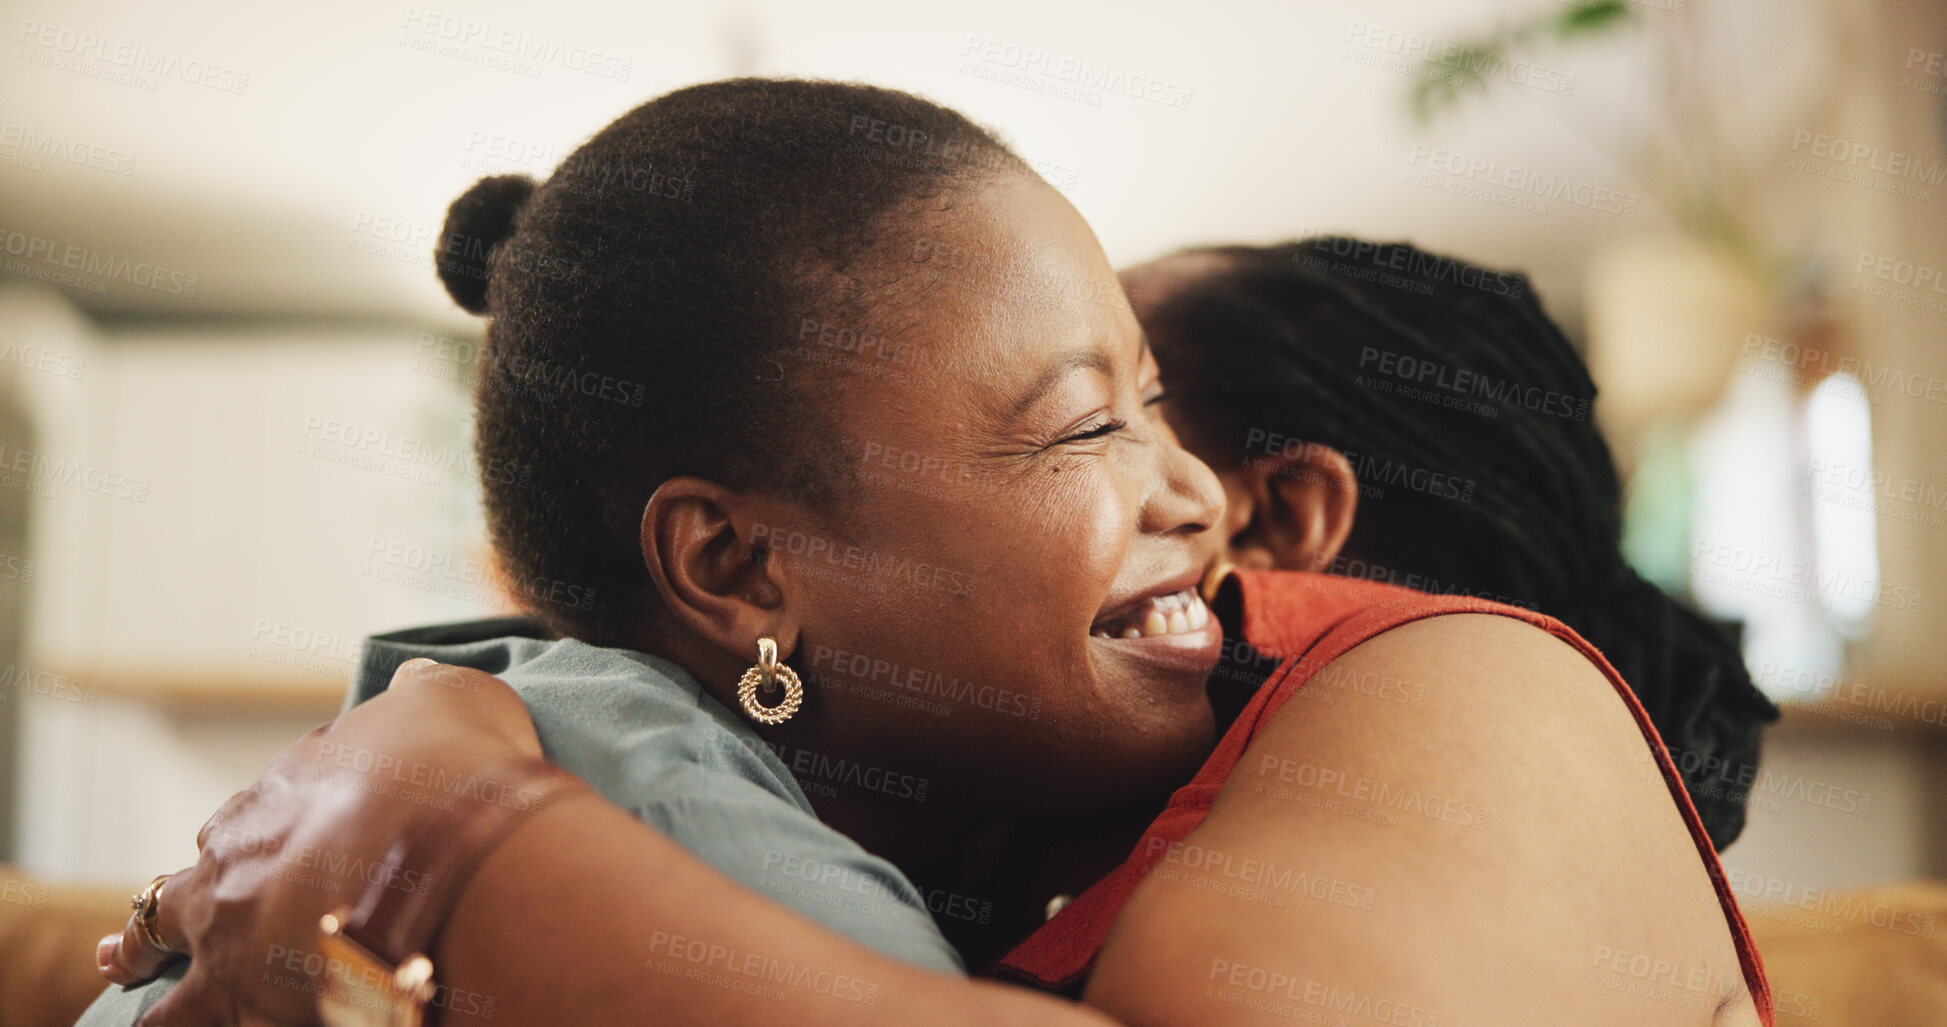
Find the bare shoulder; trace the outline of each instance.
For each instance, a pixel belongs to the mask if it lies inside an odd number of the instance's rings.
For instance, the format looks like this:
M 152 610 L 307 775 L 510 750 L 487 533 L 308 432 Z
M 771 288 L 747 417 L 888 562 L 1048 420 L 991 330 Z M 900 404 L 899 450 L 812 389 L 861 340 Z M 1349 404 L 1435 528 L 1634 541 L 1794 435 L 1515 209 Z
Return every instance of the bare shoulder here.
M 1450 614 L 1416 621 L 1376 635 L 1318 671 L 1261 731 L 1253 746 L 1261 755 L 1338 738 L 1362 739 L 1371 732 L 1396 740 L 1407 737 L 1451 743 L 1432 751 L 1382 745 L 1363 751 L 1360 758 L 1379 764 L 1407 761 L 1444 766 L 1460 778 L 1519 778 L 1543 765 L 1558 766 L 1563 745 L 1576 754 L 1578 767 L 1600 753 L 1646 767 L 1650 751 L 1621 696 L 1596 664 L 1569 643 L 1523 620 L 1491 614 Z M 1484 746 L 1517 745 L 1491 761 L 1474 758 Z
M 1503 616 L 1464 614 L 1421 620 L 1378 635 L 1322 669 L 1260 729 L 1202 825 L 1155 869 L 1118 920 L 1091 984 L 1091 997 L 1129 997 L 1136 1022 L 1221 1022 L 1282 1003 L 1294 1015 L 1364 1008 L 1386 1023 L 1711 1023 L 1717 1007 L 1743 992 L 1736 952 L 1701 858 L 1627 705 L 1600 669 L 1577 648 L 1528 623 Z

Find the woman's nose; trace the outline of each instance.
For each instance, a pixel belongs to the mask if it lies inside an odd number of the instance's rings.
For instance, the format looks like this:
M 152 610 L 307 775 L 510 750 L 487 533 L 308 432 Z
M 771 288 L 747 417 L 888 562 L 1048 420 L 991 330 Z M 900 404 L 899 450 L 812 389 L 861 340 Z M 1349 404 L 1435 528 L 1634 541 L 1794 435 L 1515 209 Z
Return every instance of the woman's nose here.
M 1221 483 L 1213 470 L 1179 444 L 1170 432 L 1162 431 L 1156 447 L 1160 483 L 1144 504 L 1142 531 L 1154 533 L 1195 533 L 1211 531 L 1221 525 L 1226 501 Z

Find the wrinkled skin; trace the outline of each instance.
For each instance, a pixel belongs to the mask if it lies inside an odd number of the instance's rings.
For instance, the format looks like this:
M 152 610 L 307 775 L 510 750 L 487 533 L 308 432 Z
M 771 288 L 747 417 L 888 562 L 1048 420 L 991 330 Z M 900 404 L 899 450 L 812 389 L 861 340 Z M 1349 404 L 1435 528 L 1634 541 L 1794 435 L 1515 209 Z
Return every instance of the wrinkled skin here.
M 315 993 L 291 982 L 319 980 L 275 954 L 316 952 L 320 916 L 358 899 L 364 880 L 301 869 L 297 854 L 312 850 L 362 866 L 380 861 L 392 839 L 429 807 L 357 787 L 373 780 L 341 764 L 343 754 L 370 752 L 463 774 L 504 760 L 511 754 L 541 760 L 540 742 L 520 700 L 509 686 L 485 672 L 413 660 L 400 668 L 388 690 L 284 748 L 249 790 L 234 795 L 199 831 L 197 864 L 170 877 L 159 898 L 158 932 L 171 948 L 195 954 L 184 980 L 141 1020 L 143 1024 L 279 1022 L 315 1022 Z M 149 946 L 132 922 L 122 935 L 104 938 L 97 956 L 107 979 L 131 985 L 154 977 L 178 957 Z M 397 778 L 385 777 L 383 783 L 399 789 Z

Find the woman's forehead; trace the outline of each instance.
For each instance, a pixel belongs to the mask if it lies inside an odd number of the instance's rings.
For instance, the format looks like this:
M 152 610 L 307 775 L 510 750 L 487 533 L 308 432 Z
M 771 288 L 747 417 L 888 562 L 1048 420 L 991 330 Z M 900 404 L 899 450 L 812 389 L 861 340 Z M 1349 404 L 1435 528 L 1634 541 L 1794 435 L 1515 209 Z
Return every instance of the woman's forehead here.
M 1110 364 L 1128 360 L 1139 344 L 1139 328 L 1120 285 L 1092 232 L 1065 199 L 1045 184 L 1010 177 L 970 191 L 953 203 L 911 220 L 903 237 L 887 239 L 879 249 L 880 270 L 866 286 L 871 329 L 856 332 L 857 339 L 813 326 L 812 341 L 869 352 L 906 373 L 878 375 L 876 368 L 860 368 L 865 376 L 924 389 L 963 392 L 981 400 L 1004 401 L 1007 393 L 1029 389 L 1051 364 L 1087 352 Z

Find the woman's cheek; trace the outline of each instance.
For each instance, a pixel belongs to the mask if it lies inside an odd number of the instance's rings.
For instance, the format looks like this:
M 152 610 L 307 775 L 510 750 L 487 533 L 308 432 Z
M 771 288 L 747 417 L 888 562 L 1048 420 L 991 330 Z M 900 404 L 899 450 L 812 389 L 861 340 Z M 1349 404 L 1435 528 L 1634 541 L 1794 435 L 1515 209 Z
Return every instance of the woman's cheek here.
M 1109 463 L 1110 456 L 1087 461 L 1071 460 L 1057 473 L 1051 473 L 1035 492 L 1038 519 L 1046 526 L 1043 537 L 1046 551 L 1051 554 L 1049 566 L 1058 568 L 1070 581 L 1088 586 L 1094 594 L 1088 597 L 1090 622 L 1107 594 L 1126 558 L 1135 529 L 1138 495 L 1131 495 Z

